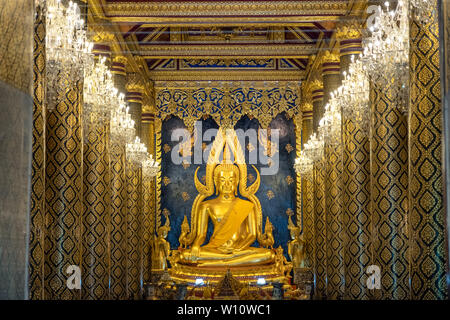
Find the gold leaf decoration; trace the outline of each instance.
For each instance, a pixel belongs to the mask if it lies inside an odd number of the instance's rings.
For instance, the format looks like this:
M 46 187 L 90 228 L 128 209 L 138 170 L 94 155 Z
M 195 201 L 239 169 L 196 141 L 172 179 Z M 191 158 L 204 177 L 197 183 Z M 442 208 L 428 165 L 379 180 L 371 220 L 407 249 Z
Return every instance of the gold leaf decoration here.
M 289 207 L 286 211 L 286 215 L 289 216 L 293 216 L 294 215 L 294 211 L 290 208 Z
M 294 149 L 292 145 L 288 143 L 285 147 L 286 151 L 289 153 L 291 153 Z
M 164 175 L 163 182 L 165 186 L 166 186 L 171 183 L 171 181 L 169 177 L 165 176 Z
M 189 194 L 186 192 L 182 192 L 182 197 L 185 202 L 189 200 L 190 198 Z
M 168 144 L 164 144 L 163 148 L 165 153 L 167 153 L 171 151 L 171 148 Z
M 294 181 L 294 180 L 289 174 L 285 179 L 286 183 L 289 185 L 291 185 Z
M 274 198 L 275 196 L 274 192 L 271 190 L 269 190 L 266 194 L 268 199 L 270 200 Z

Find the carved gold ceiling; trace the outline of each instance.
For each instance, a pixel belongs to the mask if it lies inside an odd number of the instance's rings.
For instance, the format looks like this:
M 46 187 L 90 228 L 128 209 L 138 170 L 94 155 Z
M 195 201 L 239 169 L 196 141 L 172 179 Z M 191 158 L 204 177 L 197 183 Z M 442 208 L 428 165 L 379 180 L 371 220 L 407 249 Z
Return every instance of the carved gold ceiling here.
M 89 8 L 89 23 L 91 30 L 109 33 L 114 35 L 111 47 L 115 54 L 125 56 L 129 62 L 127 68 L 128 72 L 140 72 L 148 81 L 302 81 L 311 69 L 311 57 L 315 57 L 319 51 L 331 44 L 336 23 L 341 19 L 352 12 L 359 1 L 350 0 L 280 1 L 188 1 L 181 0 L 157 1 L 88 0 Z

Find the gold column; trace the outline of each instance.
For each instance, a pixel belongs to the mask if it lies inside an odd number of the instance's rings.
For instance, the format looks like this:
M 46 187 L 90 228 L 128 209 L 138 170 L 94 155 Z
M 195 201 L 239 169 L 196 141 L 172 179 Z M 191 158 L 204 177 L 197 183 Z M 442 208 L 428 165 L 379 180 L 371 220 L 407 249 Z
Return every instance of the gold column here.
M 45 141 L 45 94 L 45 66 L 46 62 L 45 55 L 45 14 L 43 16 L 41 6 L 36 6 L 36 19 L 34 23 L 34 35 L 33 68 L 34 73 L 33 84 L 33 126 L 32 133 L 33 137 L 32 144 L 31 202 L 30 215 L 29 280 L 29 300 L 44 300 L 44 241 L 46 229 L 45 224 L 45 154 L 46 150 Z
M 115 141 L 111 141 L 110 162 L 110 197 L 111 195 L 110 210 L 111 217 L 110 226 L 110 261 L 111 265 L 110 280 L 110 284 L 111 300 L 121 299 L 122 300 L 127 298 L 127 220 L 127 187 L 126 172 L 125 145 Z M 113 74 L 115 86 L 121 93 L 125 93 L 126 76 L 124 63 L 127 60 L 123 57 L 114 57 L 111 69 Z
M 399 110 L 396 102 L 385 88 L 371 88 L 372 119 L 371 160 L 372 190 L 371 194 L 372 210 L 372 226 L 374 259 L 373 264 L 379 266 L 381 270 L 381 290 L 374 290 L 373 294 L 376 299 L 409 299 L 408 240 L 406 229 L 408 202 L 408 175 L 407 120 L 405 115 Z
M 142 108 L 144 87 L 144 83 L 141 76 L 135 73 L 131 73 L 133 74 L 128 74 L 126 88 L 127 91 L 126 95 L 126 99 L 128 103 L 129 107 L 129 111 L 131 118 L 135 121 L 136 135 L 141 138 L 141 130 Z
M 314 268 L 315 254 L 315 235 L 314 212 L 314 188 L 312 178 L 312 171 L 309 177 L 302 177 L 302 181 L 303 209 L 303 224 L 304 240 L 306 243 L 306 267 L 312 268 L 314 276 L 315 274 Z M 312 106 L 310 106 L 308 111 L 303 111 L 302 132 L 302 147 L 306 141 L 307 142 L 312 132 L 312 121 L 313 117 Z
M 128 161 L 126 170 L 127 184 L 127 285 L 128 297 L 137 299 L 141 293 L 143 283 L 142 254 L 142 220 L 143 216 L 142 195 L 142 169 L 140 165 L 129 163 Z M 129 74 L 127 81 L 127 93 L 126 98 L 130 108 L 130 113 L 132 118 L 135 122 L 136 134 L 138 137 L 142 137 L 141 131 L 142 103 L 144 86 L 141 77 L 137 74 Z
M 126 169 L 127 191 L 127 275 L 127 297 L 133 299 L 137 299 L 141 292 L 141 243 L 140 239 L 141 229 L 141 200 L 140 202 L 142 171 L 140 165 L 134 164 L 127 160 Z
M 327 257 L 327 288 L 326 293 L 327 299 L 343 299 L 345 285 L 344 268 L 344 243 L 343 220 L 342 193 L 343 195 L 342 172 L 342 144 L 339 140 L 336 145 L 332 145 L 325 143 L 324 151 L 325 165 L 325 191 L 326 213 Z M 339 56 L 335 53 L 331 53 L 327 50 L 323 56 L 322 65 L 322 72 L 324 96 L 323 102 L 325 107 L 328 102 L 333 91 L 338 88 L 341 82 L 340 75 L 340 67 Z
M 420 300 L 427 299 L 447 299 L 446 271 L 448 262 L 446 246 L 446 220 L 443 200 L 444 190 L 443 182 L 442 131 L 443 115 L 441 99 L 438 14 L 437 0 L 433 0 L 435 11 L 430 22 L 423 24 L 413 19 L 410 24 L 410 101 L 409 121 L 410 209 L 410 220 L 409 224 L 411 243 L 411 298 Z
M 370 146 L 368 125 L 356 120 L 344 113 L 342 118 L 343 162 L 343 218 L 344 236 L 345 290 L 344 299 L 365 300 L 370 298 L 366 283 L 367 278 L 366 269 L 371 263 L 371 221 L 370 198 Z M 354 23 L 348 23 L 337 29 L 337 36 L 339 40 L 341 71 L 348 71 L 352 57 L 356 58 L 362 51 L 361 42 L 361 25 Z
M 45 181 L 46 201 L 46 228 L 48 232 L 45 235 L 45 265 L 44 269 L 45 279 L 45 299 L 81 299 L 80 290 L 71 290 L 67 287 L 66 282 L 68 276 L 66 272 L 70 265 L 81 266 L 81 219 L 83 211 L 83 205 L 82 201 L 83 195 L 82 187 L 83 181 L 82 141 L 81 132 L 81 114 L 82 86 L 81 82 L 74 83 L 72 79 L 66 78 L 63 83 L 67 89 L 63 100 L 58 103 L 53 110 L 47 110 L 46 118 L 46 161 L 45 165 L 46 175 Z
M 147 177 L 143 177 L 143 217 L 142 252 L 143 283 L 147 283 L 151 281 L 151 248 L 154 235 L 155 209 L 154 186 L 154 178 Z M 154 113 L 142 113 L 142 141 L 147 147 L 149 153 L 154 156 L 155 155 L 154 148 L 154 124 Z M 149 109 L 146 105 L 143 109 Z
M 84 199 L 83 234 L 82 295 L 83 299 L 91 299 L 93 300 L 109 298 L 109 288 L 110 260 L 109 253 L 110 219 L 110 203 L 111 199 L 110 195 L 109 156 L 109 122 L 107 125 L 93 124 L 86 128 L 84 150 L 83 154 L 84 166 Z
M 327 275 L 326 226 L 325 201 L 325 173 L 324 158 L 315 162 L 313 168 L 314 219 L 315 249 L 316 247 L 315 260 L 315 298 L 320 299 L 326 298 Z M 308 91 L 311 92 L 313 107 L 313 116 L 312 123 L 314 132 L 317 132 L 319 121 L 322 118 L 324 110 L 323 105 L 323 92 L 322 83 L 315 79 L 309 86 Z
M 115 86 L 119 91 L 121 93 L 126 94 L 126 81 L 127 83 L 126 74 L 126 67 L 127 59 L 123 56 L 115 56 L 113 59 L 111 66 L 111 73 L 112 71 Z

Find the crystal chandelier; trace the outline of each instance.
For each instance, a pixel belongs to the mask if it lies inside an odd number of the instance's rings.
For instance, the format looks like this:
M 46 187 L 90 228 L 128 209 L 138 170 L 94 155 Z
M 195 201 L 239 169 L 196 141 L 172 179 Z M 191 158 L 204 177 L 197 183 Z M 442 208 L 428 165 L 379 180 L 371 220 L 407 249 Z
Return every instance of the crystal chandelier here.
M 351 119 L 366 126 L 368 126 L 370 118 L 370 112 L 369 101 L 370 89 L 369 78 L 367 73 L 367 69 L 364 65 L 362 57 L 355 60 L 354 56 L 353 56 L 350 64 L 348 73 L 344 71 L 344 78 L 342 82 L 341 89 L 342 93 L 337 96 L 337 98 L 341 106 L 341 109 L 344 115 L 347 119 Z
M 150 178 L 155 177 L 160 170 L 160 167 L 159 162 L 155 161 L 152 156 L 153 155 L 149 155 L 149 156 L 142 164 L 143 171 L 143 175 Z
M 127 143 L 126 146 L 126 155 L 127 159 L 135 164 L 141 164 L 146 160 L 147 156 L 147 149 L 145 145 L 146 144 L 141 143 L 139 137 L 135 137 L 135 140 L 131 143 Z
M 310 137 L 310 139 L 304 144 L 304 148 L 303 152 L 305 156 L 306 157 L 312 160 L 313 162 L 318 161 L 323 157 L 324 142 L 321 136 L 319 139 L 316 134 L 317 133 L 313 133 Z
M 368 74 L 375 85 L 379 86 L 393 101 L 394 99 L 402 110 L 406 109 L 409 83 L 409 30 L 408 7 L 403 0 L 399 0 L 395 10 L 389 11 L 389 3 L 385 2 L 386 11 L 381 10 L 374 26 L 370 27 L 371 34 L 362 41 L 365 48 L 362 60 L 367 67 Z
M 114 86 L 112 75 L 106 63 L 106 58 L 102 57 L 97 63 L 92 62 L 86 70 L 84 85 L 84 109 L 85 119 L 89 125 L 105 125 L 110 119 L 113 108 L 117 106 L 119 102 L 118 99 L 118 91 Z
M 118 97 L 118 107 L 114 110 L 112 110 L 110 124 L 111 139 L 114 143 L 121 144 L 125 144 L 133 142 L 133 139 L 135 135 L 134 120 L 131 119 L 131 115 L 129 113 L 129 107 L 127 107 L 124 96 L 122 93 Z
M 296 172 L 302 175 L 310 174 L 313 168 L 313 161 L 305 155 L 303 151 L 301 151 L 299 157 L 295 159 L 294 168 Z
M 320 121 L 318 131 L 321 136 L 326 144 L 335 145 L 339 144 L 341 141 L 341 112 L 339 100 L 337 96 L 343 96 L 343 87 L 339 87 L 338 90 L 332 93 L 329 102 L 325 107 L 325 112 L 323 117 Z
M 437 4 L 436 0 L 409 0 L 411 14 L 414 18 L 423 23 L 430 23 L 436 14 Z
M 87 41 L 84 20 L 81 18 L 79 6 L 71 1 L 67 5 L 63 4 L 61 0 L 41 0 L 40 4 L 46 17 L 46 74 L 48 83 L 47 92 L 49 107 L 51 110 L 64 98 L 67 88 L 83 78 L 84 74 L 84 66 L 90 55 L 92 50 L 93 44 Z

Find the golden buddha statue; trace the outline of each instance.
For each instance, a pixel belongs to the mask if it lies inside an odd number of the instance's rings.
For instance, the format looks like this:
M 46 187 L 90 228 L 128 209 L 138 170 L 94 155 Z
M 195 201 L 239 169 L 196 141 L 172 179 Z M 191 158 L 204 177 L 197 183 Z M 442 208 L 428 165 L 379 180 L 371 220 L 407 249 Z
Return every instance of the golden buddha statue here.
M 262 213 L 260 203 L 254 194 L 259 187 L 260 179 L 259 172 L 255 169 L 257 176 L 256 182 L 251 186 L 247 188 L 247 169 L 239 143 L 235 134 L 225 135 L 219 128 L 219 133 L 214 141 L 206 169 L 206 185 L 202 184 L 197 177 L 198 168 L 194 176 L 196 188 L 200 192 L 194 202 L 191 215 L 191 232 L 180 238 L 180 243 L 192 246 L 186 249 L 181 248 L 177 263 L 199 267 L 216 267 L 251 266 L 274 263 L 275 255 L 273 250 L 251 246 L 257 239 L 260 243 L 266 241 L 267 245 L 272 245 L 273 236 L 268 234 L 268 228 L 264 234 L 261 229 Z M 214 226 L 214 231 L 208 243 L 204 245 L 209 220 L 210 218 Z M 235 156 L 236 166 L 230 159 L 230 148 Z M 210 200 L 203 200 L 213 194 L 215 189 L 217 197 Z M 223 151 L 224 158 L 223 162 L 218 164 L 219 155 Z M 245 200 L 237 197 L 239 191 L 240 195 L 250 200 Z

